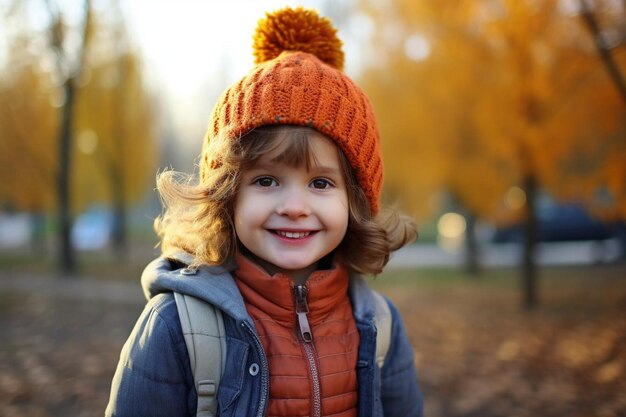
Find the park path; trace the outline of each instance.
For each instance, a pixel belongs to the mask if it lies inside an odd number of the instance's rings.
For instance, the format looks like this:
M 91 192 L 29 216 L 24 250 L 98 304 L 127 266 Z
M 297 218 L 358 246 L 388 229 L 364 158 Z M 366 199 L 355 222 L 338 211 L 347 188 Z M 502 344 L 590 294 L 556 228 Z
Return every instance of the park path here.
M 107 281 L 84 277 L 67 277 L 59 278 L 49 275 L 40 275 L 29 273 L 13 273 L 5 271 L 0 273 L 0 293 L 13 293 L 17 292 L 31 294 L 35 293 L 46 294 L 61 299 L 78 299 L 86 301 L 102 301 L 137 305 L 145 303 L 139 280 L 129 281 Z
M 540 243 L 537 248 L 537 255 L 536 260 L 538 265 L 547 266 L 580 265 L 588 265 L 600 262 L 612 262 L 617 260 L 622 252 L 620 242 L 616 239 L 602 241 L 550 242 Z M 445 250 L 436 245 L 421 244 L 407 246 L 393 253 L 387 268 L 392 269 L 408 269 L 422 267 L 463 266 L 465 256 L 461 248 Z M 514 243 L 490 244 L 484 243 L 479 246 L 479 258 L 480 264 L 486 267 L 501 267 L 518 265 L 522 256 L 522 245 Z

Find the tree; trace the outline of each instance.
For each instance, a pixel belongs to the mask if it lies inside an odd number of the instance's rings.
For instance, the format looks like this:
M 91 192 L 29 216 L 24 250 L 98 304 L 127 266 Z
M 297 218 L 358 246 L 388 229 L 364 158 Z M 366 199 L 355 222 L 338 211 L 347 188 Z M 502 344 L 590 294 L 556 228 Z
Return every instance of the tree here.
M 92 195 L 91 200 L 110 202 L 113 210 L 113 244 L 121 260 L 127 253 L 126 247 L 127 209 L 130 204 L 139 200 L 143 195 L 153 177 L 155 166 L 155 132 L 154 113 L 142 79 L 142 70 L 139 60 L 128 39 L 119 5 L 115 2 L 107 11 L 107 15 L 93 21 L 96 34 L 87 62 L 90 73 L 89 80 L 82 86 L 78 101 L 77 131 L 86 141 L 95 144 L 86 152 L 78 153 L 77 160 L 85 169 L 92 168 L 92 175 L 103 180 L 102 195 Z M 90 185 L 85 183 L 77 187 L 89 189 Z
M 50 210 L 55 203 L 50 180 L 55 174 L 54 158 L 49 150 L 54 148 L 54 130 L 56 129 L 57 113 L 50 103 L 52 98 L 49 75 L 38 69 L 38 63 L 24 52 L 27 38 L 16 42 L 9 52 L 9 59 L 13 64 L 10 70 L 3 71 L 0 81 L 0 129 L 3 139 L 0 143 L 0 172 L 3 179 L 0 183 L 0 199 L 12 207 L 33 212 L 44 212 Z
M 6 53 L 6 66 L 0 69 L 0 160 L 0 208 L 12 210 L 25 210 L 31 214 L 31 240 L 34 248 L 40 256 L 45 250 L 45 213 L 52 209 L 55 203 L 54 186 L 50 180 L 56 176 L 56 160 L 49 150 L 55 148 L 54 132 L 57 128 L 58 116 L 58 109 L 51 104 L 55 99 L 52 77 L 43 68 L 40 58 L 31 52 L 37 41 L 36 35 L 30 32 L 21 32 L 16 29 L 24 26 L 25 17 L 22 9 L 14 3 L 3 12 Z
M 604 210 L 622 214 L 625 201 L 623 190 L 615 185 L 624 168 L 624 105 L 615 105 L 615 91 L 611 90 L 606 74 L 575 14 L 567 12 L 557 0 L 543 2 L 508 0 L 410 2 L 398 0 L 384 11 L 367 2 L 365 9 L 379 28 L 376 66 L 367 69 L 364 76 L 366 88 L 379 112 L 387 157 L 412 161 L 392 164 L 386 183 L 390 192 L 406 194 L 421 211 L 437 208 L 423 204 L 444 188 L 461 204 L 479 217 L 501 222 L 504 216 L 521 216 L 526 226 L 523 263 L 524 305 L 530 308 L 537 303 L 535 253 L 537 238 L 536 197 L 543 189 L 562 199 L 583 201 L 590 206 L 598 205 L 597 190 L 606 190 Z M 515 213 L 506 213 L 502 208 L 502 197 L 511 186 L 519 186 L 525 194 L 526 205 Z M 416 40 L 421 41 L 428 53 L 420 55 L 411 49 Z M 586 164 L 580 164 L 581 156 L 585 156 Z
M 77 268 L 71 238 L 71 225 L 72 227 L 70 181 L 72 173 L 71 158 L 71 153 L 73 138 L 74 107 L 77 84 L 82 72 L 90 27 L 90 20 L 91 0 L 84 0 L 84 15 L 81 33 L 81 40 L 77 53 L 77 58 L 72 60 L 65 44 L 63 19 L 58 7 L 48 0 L 47 4 L 51 15 L 50 38 L 50 45 L 57 57 L 56 61 L 58 77 L 62 80 L 63 102 L 61 109 L 61 118 L 58 135 L 59 168 L 57 179 L 58 224 L 59 232 L 59 267 L 63 273 L 72 273 Z
M 92 10 L 86 34 L 90 48 L 81 50 L 84 57 L 78 58 L 68 51 L 62 51 L 71 62 L 64 64 L 59 55 L 58 45 L 63 45 L 63 35 L 57 34 L 56 47 L 46 49 L 42 41 L 47 33 L 30 30 L 25 17 L 28 8 L 15 2 L 11 15 L 7 15 L 9 58 L 11 65 L 0 69 L 0 133 L 5 140 L 0 141 L 0 169 L 5 180 L 0 185 L 0 198 L 6 207 L 40 213 L 51 212 L 60 200 L 54 192 L 60 177 L 67 176 L 64 207 L 67 212 L 64 218 L 69 221 L 73 213 L 81 211 L 96 203 L 112 206 L 117 217 L 114 239 L 119 254 L 124 253 L 127 207 L 142 197 L 154 172 L 155 160 L 155 124 L 149 98 L 142 80 L 142 69 L 138 58 L 124 34 L 124 24 L 118 9 Z M 59 132 L 74 139 L 65 143 L 65 174 L 60 154 L 50 151 L 59 147 Z M 80 74 L 60 71 L 77 60 L 81 62 Z M 68 85 L 71 85 L 71 110 L 65 109 Z M 62 33 L 69 30 L 58 20 L 56 31 Z M 69 118 L 63 119 L 66 130 L 61 130 L 63 113 Z M 69 242 L 69 229 L 63 238 Z
M 88 202 L 100 201 L 111 203 L 114 215 L 113 243 L 121 259 L 126 253 L 126 217 L 127 207 L 141 198 L 153 177 L 156 159 L 155 148 L 154 117 L 142 82 L 139 63 L 136 56 L 130 52 L 120 55 L 111 57 L 112 61 L 103 61 L 93 65 L 90 70 L 91 74 L 89 82 L 84 86 L 78 98 L 78 113 L 77 128 L 80 140 L 87 146 L 77 150 L 77 163 L 83 172 L 90 170 L 90 177 L 75 178 L 75 188 L 84 190 L 83 195 L 90 191 Z M 101 186 L 93 187 L 93 180 L 100 182 Z M 76 204 L 85 204 L 77 201 Z

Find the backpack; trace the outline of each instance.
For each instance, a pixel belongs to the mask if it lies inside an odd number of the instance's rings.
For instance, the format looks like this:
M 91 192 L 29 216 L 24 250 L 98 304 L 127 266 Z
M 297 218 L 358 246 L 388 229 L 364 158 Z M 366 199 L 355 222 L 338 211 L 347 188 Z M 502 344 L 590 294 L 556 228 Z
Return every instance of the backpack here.
M 226 338 L 223 320 L 222 311 L 213 305 L 192 296 L 174 292 L 175 299 L 183 333 L 189 355 L 190 363 L 196 386 L 198 397 L 196 417 L 212 417 L 216 415 L 217 405 L 216 396 L 221 376 L 225 365 L 226 353 Z M 375 304 L 375 315 L 374 320 L 377 328 L 376 345 L 376 365 L 382 368 L 390 344 L 392 321 L 390 309 L 384 297 L 376 292 L 372 292 Z

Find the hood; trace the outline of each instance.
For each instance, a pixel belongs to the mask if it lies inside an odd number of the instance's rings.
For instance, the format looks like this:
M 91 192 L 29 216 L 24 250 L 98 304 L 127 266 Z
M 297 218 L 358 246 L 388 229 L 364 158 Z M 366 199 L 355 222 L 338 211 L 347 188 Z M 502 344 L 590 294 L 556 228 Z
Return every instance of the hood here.
M 141 284 L 145 297 L 149 299 L 160 293 L 169 292 L 176 292 L 192 296 L 218 306 L 225 313 L 238 320 L 252 322 L 246 310 L 243 299 L 227 267 L 219 266 L 212 266 L 204 265 L 196 269 L 187 268 L 193 259 L 189 254 L 181 253 L 171 256 L 158 258 L 151 262 L 144 270 L 141 277 Z
M 192 296 L 218 306 L 225 313 L 239 321 L 246 321 L 252 324 L 252 320 L 247 312 L 242 296 L 230 272 L 236 266 L 213 266 L 203 265 L 196 269 L 187 268 L 187 265 L 192 263 L 194 257 L 185 253 L 180 253 L 172 256 L 157 258 L 147 265 L 141 276 L 141 284 L 145 297 L 149 299 L 161 293 L 168 292 L 176 292 Z M 353 313 L 357 321 L 369 322 L 373 320 L 374 314 L 374 303 L 372 291 L 367 284 L 360 276 L 351 274 L 349 286 L 349 293 L 353 306 Z

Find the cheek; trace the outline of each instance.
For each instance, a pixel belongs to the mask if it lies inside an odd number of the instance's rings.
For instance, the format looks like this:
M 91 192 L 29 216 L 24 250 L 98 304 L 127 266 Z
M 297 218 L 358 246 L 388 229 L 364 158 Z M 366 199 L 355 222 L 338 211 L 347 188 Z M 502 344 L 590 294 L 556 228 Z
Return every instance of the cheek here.
M 346 234 L 348 229 L 349 221 L 349 212 L 346 210 L 345 216 L 343 220 L 343 230 L 342 237 L 345 237 Z
M 338 234 L 343 238 L 347 232 L 349 220 L 349 210 L 347 200 L 346 202 L 342 202 L 336 206 L 332 214 L 332 223 L 334 227 Z
M 263 201 L 256 197 L 252 196 L 244 191 L 238 193 L 238 194 L 234 201 L 233 210 L 233 218 L 235 226 L 235 230 L 240 229 L 248 230 L 249 227 L 253 226 L 257 226 L 264 221 L 265 211 Z
M 246 214 L 248 210 L 248 206 L 244 197 L 243 199 L 240 193 L 234 198 L 233 209 L 233 220 L 235 228 L 235 232 L 239 235 L 239 231 L 244 227 L 247 216 Z

